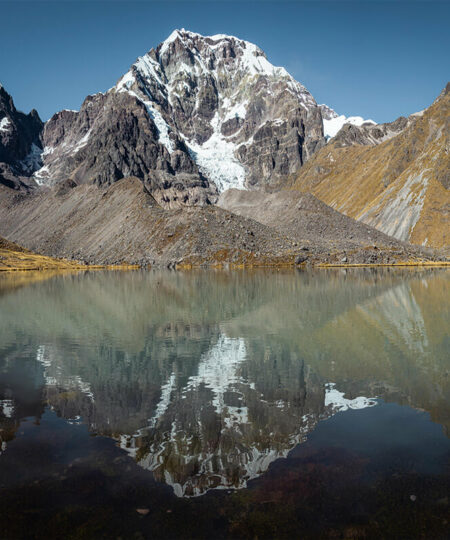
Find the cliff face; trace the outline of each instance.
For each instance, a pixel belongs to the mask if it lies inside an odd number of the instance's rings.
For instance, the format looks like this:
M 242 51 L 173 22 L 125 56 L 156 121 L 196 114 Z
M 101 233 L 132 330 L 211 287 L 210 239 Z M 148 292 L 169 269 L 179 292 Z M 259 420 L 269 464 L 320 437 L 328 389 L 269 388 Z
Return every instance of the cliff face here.
M 230 187 L 245 188 L 269 186 L 296 172 L 324 142 L 321 111 L 311 94 L 282 68 L 274 67 L 257 46 L 234 37 L 221 35 L 206 37 L 182 30 L 173 32 L 168 39 L 139 59 L 114 87 L 104 94 L 97 94 L 86 99 L 79 112 L 65 111 L 58 113 L 46 124 L 43 135 L 45 148 L 42 157 L 45 165 L 34 175 L 38 183 L 50 185 L 70 177 L 77 183 L 110 183 L 132 174 L 144 181 L 157 201 L 165 206 L 196 205 L 215 201 L 218 193 Z
M 429 108 L 406 119 L 379 126 L 346 126 L 301 169 L 294 184 L 295 189 L 310 192 L 340 212 L 370 225 L 391 236 L 417 244 L 441 248 L 449 245 L 450 172 L 449 142 L 450 124 L 450 84 Z
M 28 177 L 38 168 L 42 165 L 40 155 L 42 151 L 40 140 L 40 135 L 43 124 L 34 108 L 28 115 L 16 110 L 13 100 L 0 83 L 0 183 L 12 188 L 17 189 L 26 185 Z

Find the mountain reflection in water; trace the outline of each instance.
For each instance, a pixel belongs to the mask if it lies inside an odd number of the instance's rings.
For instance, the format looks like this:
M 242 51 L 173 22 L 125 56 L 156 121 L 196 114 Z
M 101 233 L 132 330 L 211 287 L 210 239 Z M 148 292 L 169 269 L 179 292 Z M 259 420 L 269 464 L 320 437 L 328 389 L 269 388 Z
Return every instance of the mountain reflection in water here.
M 379 399 L 426 410 L 449 433 L 450 392 L 448 370 L 449 271 L 350 270 L 314 272 L 168 272 L 92 273 L 57 277 L 27 286 L 9 287 L 7 281 L 0 281 L 0 452 L 6 452 L 24 416 L 40 417 L 47 406 L 72 423 L 86 422 L 92 432 L 114 438 L 140 466 L 153 472 L 156 479 L 172 486 L 177 496 L 196 496 L 215 488 L 236 489 L 265 472 L 273 461 L 285 456 L 321 422 L 341 411 L 376 406 Z

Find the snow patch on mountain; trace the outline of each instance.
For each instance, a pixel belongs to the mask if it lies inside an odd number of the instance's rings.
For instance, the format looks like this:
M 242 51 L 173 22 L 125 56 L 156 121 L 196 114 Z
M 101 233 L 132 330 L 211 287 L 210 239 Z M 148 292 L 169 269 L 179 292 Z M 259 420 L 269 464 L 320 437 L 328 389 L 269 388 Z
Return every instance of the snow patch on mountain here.
M 85 135 L 81 138 L 73 148 L 72 152 L 73 154 L 77 152 L 86 145 L 90 137 L 92 130 L 93 129 L 89 129 Z
M 234 118 L 238 118 L 245 119 L 246 115 L 246 108 L 248 104 L 248 100 L 243 102 L 239 102 L 233 105 L 229 98 L 224 98 L 222 105 L 222 109 L 226 111 L 225 115 L 222 120 L 222 122 L 226 122 L 226 121 Z
M 151 97 L 148 93 L 148 99 L 145 99 L 129 88 L 136 82 L 135 78 L 131 72 L 128 72 L 119 82 L 116 88 L 120 92 L 126 92 L 133 96 L 144 104 L 147 110 L 149 116 L 155 124 L 159 133 L 159 142 L 165 146 L 169 153 L 173 152 L 175 148 L 173 143 L 169 136 L 170 128 L 155 105 L 153 101 L 151 101 Z
M 351 125 L 360 126 L 364 124 L 368 124 L 377 125 L 373 120 L 366 120 L 359 116 L 346 117 L 345 115 L 341 115 L 328 119 L 323 119 L 324 136 L 328 139 L 334 137 L 346 123 Z
M 10 120 L 6 117 L 5 117 L 0 120 L 0 131 L 4 131 L 5 132 L 9 131 L 11 124 Z

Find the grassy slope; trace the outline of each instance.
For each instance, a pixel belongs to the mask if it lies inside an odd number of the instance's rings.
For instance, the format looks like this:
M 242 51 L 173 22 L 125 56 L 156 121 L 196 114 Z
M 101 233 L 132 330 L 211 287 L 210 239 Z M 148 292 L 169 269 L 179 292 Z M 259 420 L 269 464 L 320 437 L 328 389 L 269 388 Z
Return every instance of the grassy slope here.
M 450 194 L 448 188 L 450 164 L 449 145 L 450 91 L 447 86 L 447 91 L 437 100 L 409 127 L 395 137 L 376 146 L 356 146 L 340 148 L 332 142 L 318 152 L 301 170 L 294 183 L 294 189 L 310 192 L 340 212 L 373 226 L 384 232 L 414 243 L 440 248 L 449 246 L 449 222 Z
M 75 270 L 81 268 L 86 268 L 80 264 L 62 259 L 58 259 L 36 254 L 18 245 L 0 237 L 0 271 L 19 271 L 24 270 L 28 271 L 41 270 Z

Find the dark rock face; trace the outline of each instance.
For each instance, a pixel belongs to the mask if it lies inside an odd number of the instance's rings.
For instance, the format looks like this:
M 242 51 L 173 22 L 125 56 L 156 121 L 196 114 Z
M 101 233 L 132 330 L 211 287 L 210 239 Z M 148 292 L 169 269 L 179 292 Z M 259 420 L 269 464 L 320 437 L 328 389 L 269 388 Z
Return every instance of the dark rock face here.
M 139 59 L 109 92 L 87 97 L 79 112 L 60 111 L 46 124 L 43 136 L 44 150 L 43 155 L 44 167 L 34 175 L 38 183 L 52 185 L 69 177 L 78 184 L 88 183 L 107 184 L 132 175 L 141 179 L 158 202 L 166 206 L 207 204 L 216 200 L 219 192 L 231 187 L 263 187 L 279 184 L 286 176 L 295 172 L 324 143 L 321 111 L 309 92 L 283 69 L 272 66 L 259 48 L 252 44 L 229 36 L 205 37 L 184 30 L 176 31 L 164 42 Z
M 45 126 L 43 137 L 46 148 L 45 156 L 46 170 L 39 173 L 42 182 L 53 184 L 69 177 L 77 184 L 87 184 L 108 185 L 124 177 L 135 176 L 141 179 L 160 203 L 205 204 L 214 198 L 215 190 L 209 187 L 208 181 L 200 174 L 196 165 L 188 153 L 182 140 L 174 137 L 172 154 L 158 139 L 158 129 L 143 103 L 134 96 L 127 93 L 110 92 L 106 94 L 97 94 L 86 99 L 79 113 L 64 111 L 53 116 Z
M 16 189 L 27 186 L 27 179 L 35 170 L 41 166 L 40 157 L 42 151 L 40 136 L 43 126 L 38 114 L 34 108 L 28 115 L 16 110 L 12 97 L 8 94 L 1 84 L 0 87 L 0 183 Z

